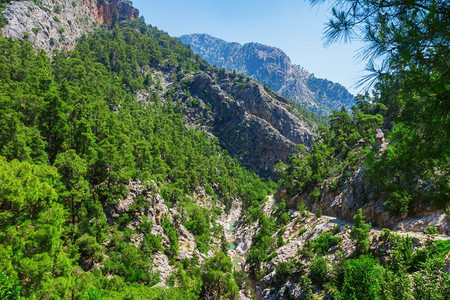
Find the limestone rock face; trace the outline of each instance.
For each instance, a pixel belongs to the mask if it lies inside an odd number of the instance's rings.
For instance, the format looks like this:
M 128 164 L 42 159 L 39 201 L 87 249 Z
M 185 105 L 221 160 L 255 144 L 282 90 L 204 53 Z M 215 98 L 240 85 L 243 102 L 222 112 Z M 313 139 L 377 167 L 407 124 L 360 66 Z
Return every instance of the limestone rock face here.
M 190 45 L 193 51 L 201 56 L 210 63 L 225 68 L 232 73 L 234 70 L 238 73 L 243 74 L 267 85 L 276 92 L 281 94 L 295 101 L 305 107 L 319 114 L 324 115 L 330 114 L 332 110 L 340 110 L 341 106 L 345 106 L 348 110 L 355 104 L 353 96 L 341 85 L 325 79 L 317 78 L 302 68 L 292 63 L 289 57 L 281 50 L 277 48 L 257 43 L 248 43 L 243 45 L 236 43 L 230 43 L 206 34 L 194 34 L 190 35 L 184 35 L 179 38 L 184 43 Z
M 222 145 L 228 150 L 230 154 L 236 157 L 247 167 L 263 177 L 274 177 L 273 168 L 279 160 L 286 162 L 288 158 L 294 151 L 297 144 L 303 144 L 310 148 L 314 137 L 313 131 L 316 125 L 307 122 L 297 115 L 289 111 L 290 107 L 286 99 L 267 91 L 261 84 L 251 80 L 243 79 L 243 82 L 236 82 L 227 72 L 210 73 L 198 72 L 189 74 L 181 81 L 189 82 L 189 91 L 192 96 L 203 101 L 208 110 L 201 106 L 186 108 L 185 118 L 188 123 L 197 124 L 201 121 L 206 130 L 218 138 Z
M 303 144 L 309 149 L 316 135 L 315 132 L 317 125 L 314 121 L 308 120 L 285 98 L 273 92 L 262 84 L 245 77 L 234 75 L 222 69 L 204 67 L 204 71 L 192 72 L 184 75 L 180 79 L 174 80 L 178 76 L 177 67 L 173 66 L 162 70 L 153 70 L 151 74 L 154 79 L 148 90 L 143 90 L 136 93 L 137 99 L 146 106 L 152 102 L 149 92 L 157 94 L 161 101 L 169 97 L 181 104 L 183 111 L 183 118 L 187 127 L 199 129 L 218 139 L 222 147 L 226 149 L 230 155 L 238 159 L 241 164 L 265 178 L 275 178 L 274 167 L 280 160 L 286 163 L 291 154 L 295 151 L 298 144 Z
M 357 211 L 361 208 L 365 217 L 373 226 L 391 228 L 389 229 L 413 232 L 424 232 L 426 228 L 432 226 L 436 227 L 439 233 L 444 234 L 450 234 L 450 216 L 445 213 L 417 203 L 413 203 L 408 213 L 398 216 L 390 213 L 384 204 L 388 197 L 376 191 L 376 187 L 371 185 L 364 180 L 364 168 L 360 167 L 345 179 L 345 184 L 342 189 L 335 190 L 330 187 L 329 181 L 325 181 L 321 188 L 322 190 L 320 201 L 311 201 L 306 194 L 291 195 L 282 190 L 277 191 L 277 198 L 284 198 L 289 207 L 295 207 L 302 201 L 310 207 L 312 211 L 318 211 L 319 207 L 325 215 L 335 216 L 349 222 L 353 222 L 353 216 L 359 212 Z M 380 137 L 378 142 L 380 151 L 385 149 L 386 145 Z
M 76 40 L 86 34 L 92 33 L 100 24 L 111 24 L 115 18 L 119 19 L 133 19 L 139 17 L 139 11 L 121 0 L 39 0 L 34 2 L 28 1 L 11 1 L 6 7 L 3 12 L 3 16 L 6 22 L 6 26 L 2 30 L 3 36 L 21 40 L 27 40 L 31 42 L 35 49 L 43 49 L 49 54 L 56 50 L 69 50 L 74 48 L 76 44 Z

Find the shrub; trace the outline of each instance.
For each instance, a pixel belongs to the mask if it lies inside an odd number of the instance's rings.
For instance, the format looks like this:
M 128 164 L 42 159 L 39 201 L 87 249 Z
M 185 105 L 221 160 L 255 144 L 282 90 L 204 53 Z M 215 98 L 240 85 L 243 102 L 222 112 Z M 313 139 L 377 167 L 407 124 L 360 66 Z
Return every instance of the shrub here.
M 331 247 L 336 245 L 342 241 L 342 238 L 334 236 L 330 233 L 328 232 L 324 232 L 326 233 L 323 233 L 317 238 L 312 242 L 311 246 L 315 253 L 320 254 L 326 254 L 327 252 Z
M 17 282 L 12 282 L 11 284 L 11 280 L 4 274 L 0 272 L 0 299 L 11 300 L 20 299 L 20 289 L 21 289 Z
M 278 282 L 286 282 L 288 278 L 290 278 L 295 269 L 295 263 L 291 261 L 287 261 L 289 262 L 281 262 L 275 266 L 276 274 L 276 275 Z
M 313 289 L 311 281 L 308 277 L 304 276 L 303 276 L 299 279 L 299 283 L 298 283 L 301 289 L 301 299 L 310 300 L 314 299 L 313 298 Z
M 307 228 L 303 228 L 299 231 L 298 236 L 302 236 L 307 230 Z
M 409 208 L 410 200 L 411 202 L 412 196 L 405 190 L 401 190 L 403 191 L 396 191 L 392 193 L 390 199 L 384 202 L 384 205 L 388 206 L 389 210 L 395 214 L 400 215 L 407 212 Z
M 321 257 L 316 257 L 311 263 L 309 276 L 312 282 L 313 283 L 321 287 L 323 283 L 327 281 L 328 270 L 327 261 L 325 258 Z
M 322 215 L 322 209 L 323 208 L 319 207 L 315 215 L 316 215 L 317 218 L 320 218 Z
M 344 282 L 339 299 L 345 300 L 349 299 L 368 300 L 380 299 L 381 297 L 380 293 L 385 271 L 383 267 L 379 265 L 378 261 L 369 256 L 364 255 L 356 259 L 352 259 L 348 261 L 344 268 Z
M 356 248 L 355 250 L 357 254 L 362 254 L 367 253 L 368 250 L 370 245 L 369 233 L 370 229 L 371 226 L 364 222 L 364 217 L 362 213 L 362 209 L 359 209 L 359 212 L 353 218 L 355 222 L 355 224 L 352 228 L 350 235 L 350 238 L 356 241 Z

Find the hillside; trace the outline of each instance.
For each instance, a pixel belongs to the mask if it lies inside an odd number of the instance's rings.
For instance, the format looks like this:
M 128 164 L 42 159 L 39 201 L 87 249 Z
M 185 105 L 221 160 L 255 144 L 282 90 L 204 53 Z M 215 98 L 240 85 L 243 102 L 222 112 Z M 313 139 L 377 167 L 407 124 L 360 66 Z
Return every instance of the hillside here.
M 258 81 L 212 66 L 175 38 L 145 22 L 128 0 L 69 1 L 64 0 L 0 1 L 1 20 L 0 49 L 0 299 L 365 299 L 449 299 L 450 274 L 449 203 L 448 118 L 446 82 L 449 69 L 438 63 L 431 75 L 424 69 L 379 81 L 377 95 L 360 97 L 352 113 L 342 110 L 331 113 L 328 127 L 317 125 L 313 116 Z M 56 32 L 63 36 L 53 45 L 48 37 Z M 418 85 L 427 79 L 434 84 Z M 60 30 L 61 24 L 71 29 Z M 39 20 L 44 15 L 52 19 Z
M 206 34 L 193 34 L 191 35 L 184 35 L 179 38 L 182 42 L 189 45 L 195 53 L 199 55 L 213 65 L 248 76 L 269 86 L 272 90 L 293 100 L 302 106 L 320 115 L 329 115 L 334 110 L 340 110 L 342 106 L 349 110 L 355 104 L 354 97 L 341 85 L 325 79 L 317 78 L 302 68 L 292 63 L 289 58 L 281 49 L 257 43 L 248 43 L 243 45 L 236 43 L 230 43 Z

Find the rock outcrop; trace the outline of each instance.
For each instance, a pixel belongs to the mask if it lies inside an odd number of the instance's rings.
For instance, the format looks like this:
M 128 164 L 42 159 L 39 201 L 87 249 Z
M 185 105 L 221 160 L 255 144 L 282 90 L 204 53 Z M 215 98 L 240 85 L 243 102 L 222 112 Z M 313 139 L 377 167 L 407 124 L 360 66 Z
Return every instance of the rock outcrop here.
M 308 147 L 312 146 L 313 135 L 311 126 L 288 111 L 288 104 L 286 99 L 269 94 L 261 84 L 250 80 L 240 84 L 236 83 L 226 73 L 218 74 L 215 79 L 208 74 L 203 72 L 186 75 L 185 80 L 192 82 L 189 89 L 192 96 L 200 99 L 211 107 L 209 116 L 205 122 L 209 126 L 209 130 L 233 156 L 237 156 L 244 165 L 264 177 L 269 177 L 273 175 L 273 166 L 280 160 L 285 162 L 295 149 L 296 144 L 303 144 Z M 195 114 L 186 114 L 192 123 L 197 122 L 196 114 L 198 110 Z
M 39 0 L 37 1 L 11 1 L 4 10 L 3 15 L 7 25 L 2 28 L 3 36 L 21 40 L 26 40 L 30 41 L 35 49 L 44 49 L 47 53 L 51 53 L 55 50 L 69 50 L 74 48 L 76 44 L 76 40 L 86 34 L 92 33 L 100 24 L 111 24 L 114 20 L 129 19 L 133 19 L 139 17 L 139 11 L 121 0 Z
M 201 56 L 210 63 L 225 68 L 230 72 L 235 71 L 250 77 L 267 85 L 276 92 L 281 94 L 297 102 L 301 105 L 319 114 L 324 115 L 330 114 L 332 110 L 340 110 L 341 106 L 345 106 L 348 110 L 355 104 L 353 96 L 341 85 L 325 79 L 317 78 L 302 68 L 293 64 L 288 56 L 280 49 L 257 43 L 249 43 L 242 45 L 235 43 L 229 43 L 220 39 L 204 34 L 193 34 L 180 36 L 181 41 L 191 46 L 192 50 Z
M 279 190 L 277 194 L 277 198 L 281 199 L 286 199 L 287 204 L 291 207 L 295 207 L 303 201 L 312 211 L 318 211 L 320 208 L 324 214 L 337 217 L 352 223 L 353 217 L 358 211 L 361 208 L 365 217 L 373 226 L 391 228 L 389 229 L 414 232 L 423 232 L 430 226 L 436 227 L 439 233 L 444 234 L 450 234 L 450 215 L 418 203 L 413 203 L 407 214 L 397 215 L 390 212 L 384 203 L 388 200 L 387 195 L 378 192 L 375 187 L 364 180 L 364 168 L 360 167 L 354 172 L 345 178 L 331 179 L 345 181 L 343 188 L 337 190 L 331 186 L 330 180 L 326 180 L 322 186 L 320 200 L 312 201 L 307 194 L 302 194 L 292 195 L 283 190 Z M 385 147 L 384 142 L 379 141 L 381 148 Z
M 173 96 L 174 89 L 176 99 L 182 103 L 184 111 L 184 118 L 188 126 L 198 128 L 218 138 L 219 142 L 231 155 L 235 157 L 245 166 L 265 178 L 275 178 L 274 167 L 279 161 L 287 162 L 288 158 L 295 150 L 297 144 L 304 144 L 307 148 L 311 146 L 315 135 L 314 131 L 317 126 L 314 122 L 305 119 L 301 114 L 297 113 L 287 99 L 274 93 L 256 81 L 221 70 L 206 70 L 187 74 L 179 81 L 173 81 L 175 71 L 168 71 L 154 75 L 154 92 L 160 93 L 160 98 L 165 99 L 167 91 Z M 148 103 L 145 97 L 149 97 L 147 92 L 143 91 L 137 95 L 142 103 Z
M 306 210 L 302 212 L 291 208 L 288 212 L 290 219 L 281 232 L 283 244 L 274 251 L 278 254 L 270 261 L 262 263 L 261 269 L 264 270 L 264 276 L 260 279 L 255 279 L 253 283 L 257 299 L 269 300 L 274 299 L 305 299 L 301 278 L 311 263 L 311 247 L 310 243 L 314 241 L 323 233 L 330 233 L 341 240 L 338 243 L 329 247 L 321 256 L 325 258 L 328 264 L 337 264 L 342 257 L 353 258 L 356 247 L 355 240 L 351 239 L 350 235 L 352 223 L 333 217 L 323 216 L 319 217 Z M 441 235 L 433 236 L 411 232 L 386 232 L 378 228 L 372 227 L 369 233 L 370 244 L 369 252 L 383 264 L 388 262 L 392 244 L 388 236 L 394 234 L 412 237 L 412 249 L 422 249 L 430 239 L 449 240 L 449 236 Z M 252 237 L 259 229 L 257 224 L 247 224 L 243 220 L 236 230 L 236 239 L 237 249 L 247 244 L 251 244 Z M 277 265 L 294 261 L 296 266 L 303 266 L 299 269 L 296 269 L 289 274 L 288 278 L 284 275 L 277 274 Z M 277 203 L 270 197 L 262 209 L 266 215 L 273 215 L 277 208 Z M 249 266 L 243 263 L 244 270 L 249 271 Z M 274 233 L 273 238 L 277 237 L 279 233 Z M 319 292 L 317 285 L 314 292 Z M 244 256 L 248 252 L 244 251 Z M 251 235 L 247 236 L 250 231 Z

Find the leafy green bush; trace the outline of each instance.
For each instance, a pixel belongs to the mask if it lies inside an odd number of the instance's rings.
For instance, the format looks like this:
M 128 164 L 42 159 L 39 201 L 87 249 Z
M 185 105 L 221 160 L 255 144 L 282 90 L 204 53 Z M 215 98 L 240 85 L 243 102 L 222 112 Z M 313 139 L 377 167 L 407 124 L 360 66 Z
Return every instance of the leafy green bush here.
M 341 239 L 343 238 L 334 236 L 330 233 L 329 232 L 325 232 L 318 236 L 311 244 L 311 246 L 314 252 L 318 254 L 326 254 L 328 250 L 329 249 L 333 246 L 337 245 L 338 244 L 343 240 Z
M 351 239 L 355 240 L 356 246 L 355 252 L 358 254 L 362 254 L 367 253 L 369 248 L 370 244 L 369 232 L 371 227 L 370 225 L 364 222 L 364 217 L 362 213 L 362 209 L 359 209 L 359 211 L 353 218 L 356 224 L 352 228 L 350 235 Z
M 356 259 L 350 259 L 345 266 L 344 271 L 344 281 L 339 299 L 349 299 L 368 300 L 381 299 L 381 290 L 385 271 L 381 265 L 374 259 L 372 257 L 364 255 Z
M 325 258 L 318 256 L 312 261 L 309 270 L 309 277 L 313 283 L 321 287 L 328 279 L 328 275 L 329 271 L 327 264 L 327 260 Z
M 281 262 L 275 266 L 276 276 L 278 281 L 281 282 L 286 282 L 293 274 L 296 268 L 296 267 L 295 263 L 291 261 L 286 261 L 288 262 Z
M 20 289 L 21 289 L 17 282 L 11 282 L 9 278 L 3 273 L 0 273 L 0 298 L 6 300 L 13 300 L 20 299 Z

